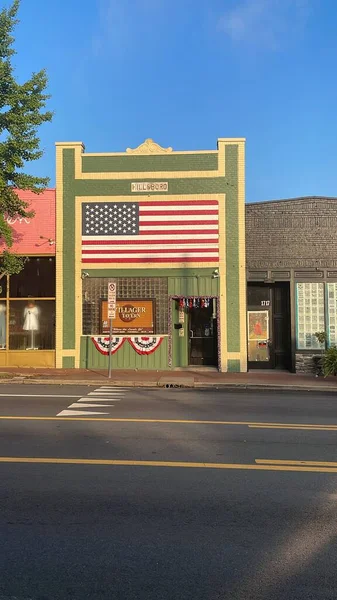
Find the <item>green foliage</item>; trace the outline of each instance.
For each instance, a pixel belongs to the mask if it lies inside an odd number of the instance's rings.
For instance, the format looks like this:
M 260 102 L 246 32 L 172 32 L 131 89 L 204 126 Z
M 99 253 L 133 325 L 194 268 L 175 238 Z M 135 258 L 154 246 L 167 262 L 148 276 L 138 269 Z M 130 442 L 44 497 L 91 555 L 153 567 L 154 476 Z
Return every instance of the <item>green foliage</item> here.
M 0 10 L 0 236 L 5 242 L 9 249 L 13 243 L 12 230 L 5 217 L 32 217 L 33 213 L 29 211 L 27 203 L 19 199 L 15 192 L 16 189 L 30 190 L 36 193 L 42 192 L 48 184 L 48 178 L 38 177 L 25 173 L 23 169 L 26 163 L 40 158 L 44 152 L 40 148 L 40 140 L 37 134 L 38 127 L 45 122 L 51 121 L 52 113 L 44 110 L 49 97 L 45 92 L 47 84 L 47 76 L 45 70 L 33 73 L 30 79 L 21 84 L 15 78 L 12 63 L 12 58 L 15 53 L 13 48 L 14 38 L 12 34 L 17 22 L 17 15 L 21 0 L 13 0 L 11 7 Z M 11 264 L 6 257 L 8 265 L 17 268 L 19 263 L 14 260 Z
M 325 377 L 332 375 L 336 376 L 337 374 L 337 348 L 336 346 L 332 346 L 325 351 L 322 361 L 322 365 L 323 371 Z
M 325 331 L 320 331 L 322 332 L 317 332 L 314 334 L 318 341 L 321 345 L 325 344 L 325 343 L 327 339 L 327 335 Z
M 1 256 L 0 271 L 0 279 L 5 275 L 9 274 L 10 275 L 19 274 L 23 268 L 24 265 L 27 259 L 26 257 L 21 257 L 9 252 L 8 250 L 5 250 Z

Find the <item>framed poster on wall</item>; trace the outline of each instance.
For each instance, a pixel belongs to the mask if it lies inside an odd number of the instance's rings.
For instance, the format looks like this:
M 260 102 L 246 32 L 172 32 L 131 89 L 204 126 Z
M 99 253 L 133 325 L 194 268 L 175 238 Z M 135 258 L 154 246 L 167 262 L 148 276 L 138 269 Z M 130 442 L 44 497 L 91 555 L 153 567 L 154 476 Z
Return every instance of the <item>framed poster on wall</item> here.
M 315 332 L 320 332 L 325 330 L 324 299 L 324 283 L 296 283 L 296 347 L 300 350 L 313 350 L 323 348 L 315 336 Z
M 327 283 L 327 328 L 328 342 L 328 346 L 337 346 L 337 283 Z
M 138 299 L 133 300 L 127 299 L 117 299 L 116 304 L 116 316 L 112 321 L 113 333 L 125 335 L 142 334 L 155 334 L 155 301 L 151 299 L 142 300 Z M 101 329 L 100 334 L 108 334 L 110 325 L 108 318 L 108 301 L 102 298 L 101 303 L 100 319 Z

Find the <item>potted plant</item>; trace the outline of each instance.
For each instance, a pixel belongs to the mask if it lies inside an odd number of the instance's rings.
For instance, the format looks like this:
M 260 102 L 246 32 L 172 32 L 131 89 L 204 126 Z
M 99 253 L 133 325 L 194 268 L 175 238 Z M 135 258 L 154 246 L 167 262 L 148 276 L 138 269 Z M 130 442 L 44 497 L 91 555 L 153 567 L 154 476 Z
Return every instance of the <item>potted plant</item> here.
M 321 355 L 317 355 L 313 356 L 314 368 L 315 376 L 318 377 L 318 376 L 323 374 L 323 361 L 326 341 L 327 339 L 327 335 L 325 331 L 321 331 L 314 334 L 318 341 L 321 347 Z
M 335 376 L 337 375 L 337 346 L 332 346 L 327 348 L 324 354 L 322 361 L 322 368 L 324 376 L 325 377 L 332 375 Z

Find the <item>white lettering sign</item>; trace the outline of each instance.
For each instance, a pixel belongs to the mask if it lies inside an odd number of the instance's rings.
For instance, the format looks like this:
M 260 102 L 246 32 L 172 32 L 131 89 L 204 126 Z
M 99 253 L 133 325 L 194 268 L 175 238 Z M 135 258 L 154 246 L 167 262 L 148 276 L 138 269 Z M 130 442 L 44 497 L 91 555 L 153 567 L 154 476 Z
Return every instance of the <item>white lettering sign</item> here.
M 133 182 L 135 183 L 131 183 L 131 192 L 167 192 L 168 190 L 168 182 Z

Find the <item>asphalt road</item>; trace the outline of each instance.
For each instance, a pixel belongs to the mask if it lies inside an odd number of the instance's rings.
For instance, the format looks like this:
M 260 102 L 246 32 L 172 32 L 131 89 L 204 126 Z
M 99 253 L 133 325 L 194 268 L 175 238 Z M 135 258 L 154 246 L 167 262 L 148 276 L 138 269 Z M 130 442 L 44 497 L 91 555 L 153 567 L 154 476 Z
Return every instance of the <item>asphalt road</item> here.
M 128 599 L 265 600 L 337 599 L 337 397 L 333 394 L 204 391 L 200 390 L 113 389 L 67 386 L 0 385 L 0 600 Z

